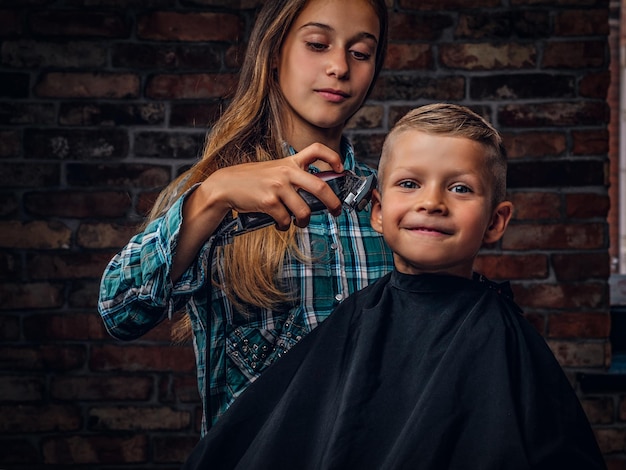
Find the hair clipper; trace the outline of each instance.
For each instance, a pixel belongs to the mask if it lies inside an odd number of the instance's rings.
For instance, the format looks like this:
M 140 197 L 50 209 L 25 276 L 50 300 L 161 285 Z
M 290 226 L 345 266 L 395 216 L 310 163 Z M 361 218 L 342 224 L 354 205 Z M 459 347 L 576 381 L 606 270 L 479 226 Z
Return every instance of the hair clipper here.
M 372 191 L 376 185 L 376 178 L 373 174 L 366 177 L 358 176 L 349 171 L 338 173 L 329 171 L 315 174 L 327 183 L 342 202 L 344 208 L 349 211 L 355 210 L 362 211 L 369 202 Z M 268 214 L 257 212 L 253 213 L 240 213 L 225 227 L 230 229 L 228 234 L 233 236 L 242 234 L 274 224 L 275 222 Z M 309 192 L 299 188 L 298 193 L 310 207 L 313 214 L 327 209 L 325 205 Z

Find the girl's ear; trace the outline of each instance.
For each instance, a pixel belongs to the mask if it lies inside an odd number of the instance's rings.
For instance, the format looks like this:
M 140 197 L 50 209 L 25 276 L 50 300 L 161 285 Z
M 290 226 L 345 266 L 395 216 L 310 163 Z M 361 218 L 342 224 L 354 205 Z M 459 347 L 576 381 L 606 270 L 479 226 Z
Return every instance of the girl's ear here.
M 485 233 L 483 240 L 484 244 L 491 244 L 497 242 L 504 234 L 513 213 L 513 204 L 509 201 L 505 201 L 498 204 L 494 210 L 490 224 Z
M 380 193 L 377 188 L 372 191 L 371 204 L 371 209 L 370 222 L 373 229 L 379 233 L 383 234 L 382 220 L 382 216 L 381 197 Z

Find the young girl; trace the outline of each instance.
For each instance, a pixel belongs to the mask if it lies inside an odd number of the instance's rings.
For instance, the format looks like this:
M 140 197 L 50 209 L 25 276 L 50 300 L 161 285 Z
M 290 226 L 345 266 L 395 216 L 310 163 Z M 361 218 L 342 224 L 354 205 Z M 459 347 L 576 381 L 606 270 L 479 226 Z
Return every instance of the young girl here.
M 391 270 L 393 259 L 381 236 L 369 227 L 369 212 L 345 211 L 329 186 L 313 174 L 324 170 L 350 170 L 359 175 L 370 175 L 373 170 L 355 161 L 352 148 L 342 134 L 346 121 L 359 109 L 371 90 L 383 64 L 387 32 L 387 12 L 384 0 L 274 0 L 265 3 L 252 34 L 233 102 L 209 134 L 202 160 L 163 191 L 143 232 L 135 236 L 108 265 L 101 283 L 99 310 L 110 334 L 124 341 L 137 338 L 177 311 L 187 311 L 185 327 L 193 333 L 199 388 L 207 416 L 214 422 L 243 390 L 271 364 L 327 317 L 339 301 Z M 277 225 L 238 236 L 230 243 L 220 245 L 215 256 L 209 256 L 211 239 L 225 217 L 233 213 L 264 212 L 274 219 Z M 312 213 L 296 190 L 306 190 L 328 206 L 328 212 Z M 204 387 L 209 380 L 209 404 Z M 204 434 L 209 424 L 204 419 L 202 429 Z

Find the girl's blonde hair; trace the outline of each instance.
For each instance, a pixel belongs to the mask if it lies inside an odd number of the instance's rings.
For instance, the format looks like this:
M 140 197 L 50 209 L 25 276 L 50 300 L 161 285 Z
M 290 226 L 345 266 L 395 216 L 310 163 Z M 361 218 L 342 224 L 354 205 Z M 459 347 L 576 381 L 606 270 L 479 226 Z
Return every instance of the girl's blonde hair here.
M 282 111 L 286 105 L 275 71 L 272 65 L 280 53 L 280 49 L 291 26 L 309 0 L 267 0 L 259 13 L 251 34 L 247 50 L 241 69 L 239 82 L 231 103 L 209 133 L 207 137 L 201 160 L 166 187 L 157 200 L 150 215 L 150 220 L 162 215 L 177 197 L 193 185 L 204 180 L 217 169 L 242 163 L 266 161 L 284 157 L 282 130 L 285 124 Z M 294 227 L 283 233 L 271 227 L 237 237 L 233 243 L 221 249 L 223 254 L 224 284 L 220 286 L 234 305 L 249 304 L 260 307 L 271 308 L 288 299 L 289 293 L 276 283 L 276 274 L 280 271 L 286 251 L 298 252 Z M 375 73 L 367 95 L 369 95 L 384 62 L 387 39 L 387 8 L 384 0 L 368 0 L 379 18 L 380 29 L 375 64 Z

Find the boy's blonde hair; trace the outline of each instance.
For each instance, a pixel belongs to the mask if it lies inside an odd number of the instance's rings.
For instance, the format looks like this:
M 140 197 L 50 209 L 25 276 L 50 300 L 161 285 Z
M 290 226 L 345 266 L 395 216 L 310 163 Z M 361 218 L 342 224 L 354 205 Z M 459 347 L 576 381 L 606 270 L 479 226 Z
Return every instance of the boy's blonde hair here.
M 443 135 L 454 137 L 463 137 L 479 143 L 485 148 L 487 169 L 493 178 L 492 199 L 494 207 L 506 198 L 506 182 L 507 164 L 506 153 L 500 133 L 487 121 L 482 117 L 468 108 L 460 105 L 444 103 L 437 103 L 419 107 L 409 112 L 396 123 L 386 138 L 384 142 L 378 169 L 380 185 L 382 184 L 385 166 L 387 162 L 396 137 L 401 133 L 412 130 L 430 134 Z

